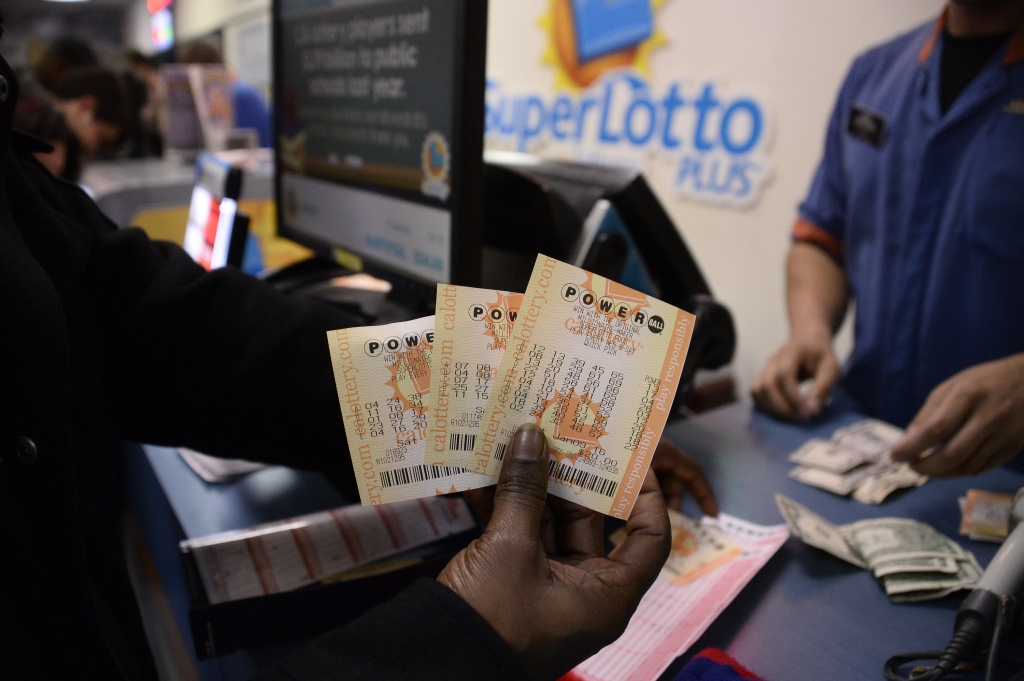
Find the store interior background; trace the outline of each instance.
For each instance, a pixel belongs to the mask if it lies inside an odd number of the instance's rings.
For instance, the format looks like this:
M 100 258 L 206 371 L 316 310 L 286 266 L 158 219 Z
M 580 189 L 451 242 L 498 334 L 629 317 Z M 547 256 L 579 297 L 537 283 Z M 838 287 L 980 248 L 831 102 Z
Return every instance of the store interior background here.
M 651 54 L 647 78 L 656 98 L 672 81 L 681 83 L 684 96 L 695 95 L 699 85 L 713 81 L 721 92 L 752 97 L 764 107 L 767 127 L 760 157 L 772 175 L 756 203 L 740 208 L 682 197 L 674 186 L 678 165 L 673 158 L 652 146 L 625 154 L 591 145 L 577 150 L 536 139 L 528 151 L 555 156 L 600 157 L 639 164 L 696 256 L 716 296 L 732 310 L 740 339 L 731 371 L 743 396 L 765 361 L 788 335 L 784 299 L 784 261 L 797 205 L 805 193 L 821 153 L 822 140 L 837 91 L 854 56 L 865 49 L 938 15 L 943 0 L 875 0 L 807 2 L 802 0 L 655 0 L 655 23 L 663 38 Z M 26 64 L 32 53 L 57 36 L 74 35 L 90 41 L 105 64 L 117 69 L 125 48 L 154 54 L 146 0 L 89 0 L 82 2 L 56 2 L 45 0 L 4 0 L 4 57 L 15 66 Z M 228 68 L 269 96 L 270 88 L 270 5 L 268 0 L 173 0 L 175 42 L 179 45 L 198 39 L 210 40 L 221 49 Z M 555 0 L 489 0 L 488 76 L 508 91 L 538 93 L 550 101 L 559 93 L 555 69 L 545 57 L 551 45 L 550 14 Z M 852 343 L 848 321 L 837 342 L 844 357 Z M 508 140 L 488 138 L 488 148 L 510 148 Z

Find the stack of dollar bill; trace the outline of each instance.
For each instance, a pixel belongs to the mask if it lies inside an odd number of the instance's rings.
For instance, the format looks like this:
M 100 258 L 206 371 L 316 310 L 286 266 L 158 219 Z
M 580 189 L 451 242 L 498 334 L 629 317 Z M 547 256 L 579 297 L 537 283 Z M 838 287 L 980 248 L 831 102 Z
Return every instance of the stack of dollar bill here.
M 925 523 L 905 518 L 878 518 L 837 526 L 783 495 L 776 494 L 777 504 L 791 532 L 807 544 L 823 550 L 858 567 L 871 570 L 894 603 L 917 602 L 941 598 L 962 589 L 974 588 L 983 571 L 972 554 Z
M 967 491 L 966 496 L 959 499 L 962 515 L 962 520 L 959 532 L 973 540 L 1001 543 L 1007 538 L 1013 495 L 972 489 Z
M 788 475 L 795 480 L 843 496 L 851 495 L 864 504 L 879 504 L 895 490 L 922 485 L 929 478 L 916 472 L 905 463 L 890 461 L 889 454 L 893 445 L 904 434 L 902 430 L 879 420 L 867 419 L 837 430 L 830 440 L 812 439 L 789 456 L 789 460 L 798 464 Z

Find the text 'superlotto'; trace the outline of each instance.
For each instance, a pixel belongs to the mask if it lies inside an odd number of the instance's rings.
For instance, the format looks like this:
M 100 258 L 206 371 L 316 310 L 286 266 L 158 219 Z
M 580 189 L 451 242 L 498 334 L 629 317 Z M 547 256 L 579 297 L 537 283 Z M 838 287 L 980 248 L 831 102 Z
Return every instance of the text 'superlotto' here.
M 446 285 L 438 286 L 436 316 L 379 327 L 344 329 L 328 332 L 336 382 L 352 459 L 363 504 L 377 504 L 494 485 L 516 428 L 530 422 L 544 428 L 550 449 L 549 493 L 615 517 L 629 517 L 669 414 L 692 335 L 694 315 L 604 278 L 541 254 L 524 294 Z

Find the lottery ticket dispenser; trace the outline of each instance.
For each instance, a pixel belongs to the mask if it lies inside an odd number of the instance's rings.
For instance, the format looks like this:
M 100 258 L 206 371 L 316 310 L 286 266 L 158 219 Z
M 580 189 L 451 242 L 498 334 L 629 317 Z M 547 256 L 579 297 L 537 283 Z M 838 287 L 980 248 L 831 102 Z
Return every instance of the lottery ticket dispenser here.
M 732 361 L 737 335 L 729 309 L 715 300 L 703 274 L 672 221 L 639 171 L 543 159 L 531 155 L 506 152 L 488 152 L 485 157 L 484 229 L 482 235 L 482 285 L 487 288 L 524 291 L 537 253 L 544 253 L 632 287 L 695 314 L 697 320 L 675 405 L 685 404 L 692 390 L 697 369 L 716 369 Z

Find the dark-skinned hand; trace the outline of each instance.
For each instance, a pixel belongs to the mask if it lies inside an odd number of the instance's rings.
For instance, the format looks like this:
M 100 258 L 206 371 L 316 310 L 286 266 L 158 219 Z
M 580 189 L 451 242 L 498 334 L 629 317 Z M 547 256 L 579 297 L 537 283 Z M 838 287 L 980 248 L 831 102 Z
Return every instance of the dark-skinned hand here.
M 911 462 L 911 466 L 920 473 L 935 477 L 974 475 L 1007 462 L 1024 449 L 1024 354 L 1017 354 L 1004 359 L 980 364 L 961 371 L 935 388 L 909 426 L 903 438 L 893 446 L 891 456 L 893 460 Z
M 468 493 L 478 508 L 488 509 L 485 533 L 454 557 L 437 578 L 471 605 L 519 655 L 529 673 L 538 680 L 556 679 L 621 635 L 640 601 L 657 576 L 669 553 L 672 538 L 664 500 L 654 475 L 648 473 L 626 526 L 627 538 L 605 558 L 602 515 L 571 502 L 547 496 L 549 454 L 545 436 L 537 426 L 522 426 L 513 438 L 510 454 L 505 457 L 497 486 Z
M 718 505 L 713 490 L 699 465 L 669 440 L 663 438 L 656 448 L 651 465 L 664 496 L 668 507 L 674 510 L 680 510 L 684 496 L 687 491 L 692 495 L 704 513 L 713 517 L 718 516 Z

